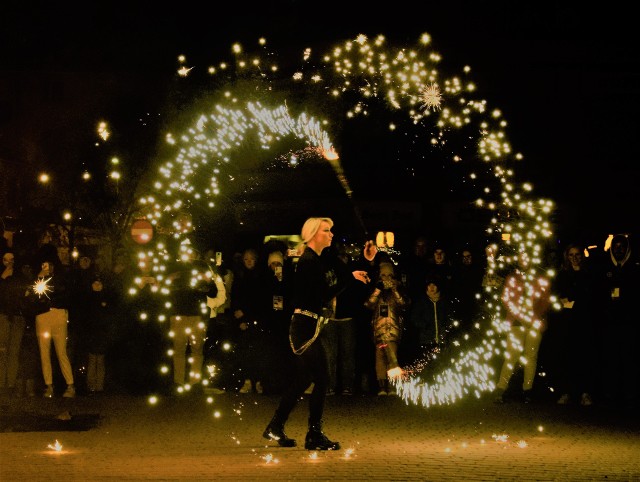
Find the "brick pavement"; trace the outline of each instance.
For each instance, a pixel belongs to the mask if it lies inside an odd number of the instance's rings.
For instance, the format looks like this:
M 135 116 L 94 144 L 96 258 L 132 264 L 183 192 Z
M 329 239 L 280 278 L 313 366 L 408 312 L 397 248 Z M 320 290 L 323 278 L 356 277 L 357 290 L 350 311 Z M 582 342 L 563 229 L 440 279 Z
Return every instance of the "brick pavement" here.
M 226 394 L 213 397 L 210 403 L 203 394 L 163 399 L 152 407 L 144 397 L 113 395 L 68 399 L 0 399 L 2 412 L 36 414 L 54 417 L 67 411 L 73 416 L 100 414 L 99 426 L 87 431 L 33 432 L 0 433 L 0 478 L 1 482 L 52 480 L 78 481 L 259 480 L 346 480 L 469 481 L 500 480 L 640 481 L 640 422 L 635 410 L 606 407 L 559 406 L 548 403 L 494 405 L 490 399 L 465 400 L 455 405 L 425 408 L 406 404 L 397 397 L 379 398 L 374 396 L 328 397 L 325 432 L 343 445 L 341 451 L 311 453 L 299 447 L 283 450 L 260 437 L 278 401 L 276 396 Z M 296 408 L 285 430 L 302 444 L 306 430 L 307 405 L 304 399 Z M 57 440 L 63 445 L 60 453 L 46 447 Z M 494 436 L 508 434 L 506 443 Z

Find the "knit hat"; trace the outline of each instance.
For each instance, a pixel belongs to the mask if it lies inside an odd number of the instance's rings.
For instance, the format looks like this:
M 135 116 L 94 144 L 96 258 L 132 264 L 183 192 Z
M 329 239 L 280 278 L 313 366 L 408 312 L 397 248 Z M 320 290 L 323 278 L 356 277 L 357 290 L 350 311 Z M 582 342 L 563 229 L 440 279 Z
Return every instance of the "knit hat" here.
M 436 273 L 430 273 L 426 276 L 425 281 L 425 288 L 430 284 L 435 284 L 439 289 L 442 285 L 442 278 Z
M 274 251 L 268 255 L 268 259 L 267 264 L 269 267 L 272 263 L 279 262 L 282 266 L 284 263 L 284 258 L 282 253 L 278 251 Z

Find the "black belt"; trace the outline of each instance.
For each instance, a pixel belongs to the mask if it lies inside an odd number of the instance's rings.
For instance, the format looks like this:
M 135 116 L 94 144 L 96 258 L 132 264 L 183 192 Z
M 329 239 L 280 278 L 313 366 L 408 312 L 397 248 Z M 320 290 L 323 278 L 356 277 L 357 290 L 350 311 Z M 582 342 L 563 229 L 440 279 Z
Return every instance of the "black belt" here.
M 295 309 L 294 310 L 294 314 L 301 314 L 312 318 L 318 320 L 316 319 L 320 318 L 320 315 L 310 311 L 297 308 Z

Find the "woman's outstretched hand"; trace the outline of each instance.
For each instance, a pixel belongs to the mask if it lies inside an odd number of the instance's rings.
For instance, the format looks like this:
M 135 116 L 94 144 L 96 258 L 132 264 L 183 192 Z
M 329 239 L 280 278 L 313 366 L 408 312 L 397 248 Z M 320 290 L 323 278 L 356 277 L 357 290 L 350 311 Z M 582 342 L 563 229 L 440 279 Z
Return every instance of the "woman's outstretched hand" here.
M 372 261 L 373 261 L 378 251 L 378 250 L 373 240 L 367 240 L 364 246 L 363 254 L 366 260 L 371 262 Z

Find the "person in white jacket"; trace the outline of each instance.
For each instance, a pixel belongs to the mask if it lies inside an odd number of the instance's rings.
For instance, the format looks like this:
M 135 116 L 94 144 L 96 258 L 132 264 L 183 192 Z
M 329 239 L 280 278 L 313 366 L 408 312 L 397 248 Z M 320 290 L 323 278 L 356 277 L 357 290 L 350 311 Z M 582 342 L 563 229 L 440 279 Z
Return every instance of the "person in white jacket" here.
M 217 288 L 217 293 L 215 297 L 207 296 L 207 306 L 210 310 L 209 322 L 207 329 L 207 363 L 206 367 L 209 386 L 216 394 L 224 393 L 227 383 L 223 380 L 231 377 L 233 370 L 233 363 L 230 363 L 231 349 L 229 330 L 229 325 L 225 312 L 230 309 L 230 293 L 233 280 L 233 272 L 222 265 L 221 253 L 214 258 L 214 251 L 210 250 L 205 257 L 210 266 L 214 266 L 214 276 L 213 280 Z

